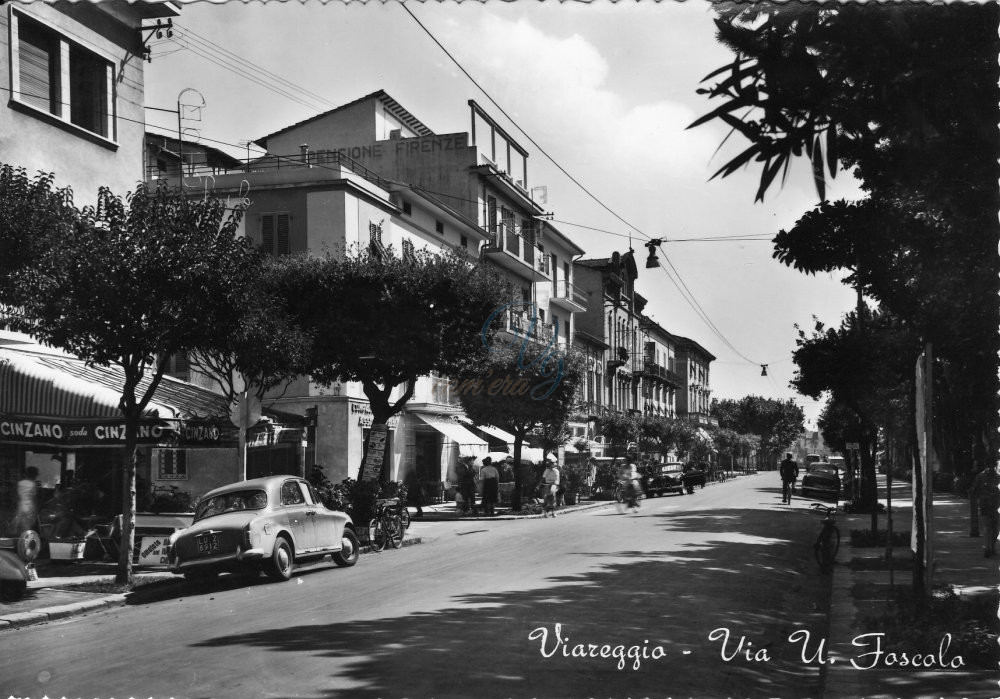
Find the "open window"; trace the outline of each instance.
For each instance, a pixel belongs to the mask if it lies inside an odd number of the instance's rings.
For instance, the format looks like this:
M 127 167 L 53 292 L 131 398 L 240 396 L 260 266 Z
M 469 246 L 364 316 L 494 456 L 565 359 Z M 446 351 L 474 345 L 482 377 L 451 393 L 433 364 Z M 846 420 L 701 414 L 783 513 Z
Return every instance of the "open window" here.
M 11 105 L 33 114 L 42 113 L 59 123 L 73 126 L 111 141 L 115 139 L 114 64 L 110 59 L 68 38 L 52 27 L 18 10 L 11 9 L 9 46 L 12 84 Z

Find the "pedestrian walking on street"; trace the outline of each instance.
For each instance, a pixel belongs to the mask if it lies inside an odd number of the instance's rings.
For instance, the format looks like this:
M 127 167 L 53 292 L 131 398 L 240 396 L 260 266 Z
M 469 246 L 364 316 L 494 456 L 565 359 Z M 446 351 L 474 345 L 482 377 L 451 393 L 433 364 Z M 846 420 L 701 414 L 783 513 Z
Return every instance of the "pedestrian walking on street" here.
M 785 458 L 780 464 L 779 471 L 782 482 L 782 492 L 783 504 L 790 504 L 793 486 L 798 474 L 798 465 L 792 458 L 792 453 L 786 453 Z
M 499 472 L 493 464 L 490 457 L 483 458 L 483 466 L 480 471 L 480 478 L 483 487 L 482 498 L 482 503 L 484 514 L 488 516 L 493 516 L 496 514 L 495 509 L 499 494 Z
M 423 518 L 423 507 L 426 497 L 424 491 L 423 485 L 418 476 L 416 468 L 412 468 L 407 474 L 405 481 L 407 486 L 407 496 L 408 504 L 416 508 L 416 512 L 414 518 Z
M 543 473 L 542 480 L 544 491 L 543 517 L 551 516 L 555 518 L 556 493 L 559 487 L 560 481 L 560 475 L 558 470 L 553 464 L 549 464 Z
M 977 502 L 981 524 L 980 528 L 984 538 L 984 557 L 991 557 L 995 555 L 998 532 L 1000 528 L 1000 514 L 998 510 L 1000 506 L 1000 476 L 998 476 L 996 463 L 992 463 L 977 475 L 970 490 L 970 498 Z

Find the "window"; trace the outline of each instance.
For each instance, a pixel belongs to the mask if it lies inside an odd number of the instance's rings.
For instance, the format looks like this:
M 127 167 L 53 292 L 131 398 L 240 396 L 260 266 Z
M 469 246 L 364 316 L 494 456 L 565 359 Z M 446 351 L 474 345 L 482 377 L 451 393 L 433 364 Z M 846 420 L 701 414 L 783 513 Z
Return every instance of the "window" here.
M 435 230 L 437 234 L 442 235 L 444 234 L 444 225 L 441 221 L 437 220 L 435 222 Z
M 297 481 L 287 481 L 282 484 L 280 495 L 281 505 L 285 506 L 301 504 L 305 504 L 305 499 L 301 489 Z
M 460 239 L 460 246 L 464 248 L 468 248 L 468 240 L 466 236 L 461 234 Z
M 290 215 L 286 213 L 275 213 L 261 215 L 261 231 L 262 249 L 269 255 L 290 255 Z
M 402 206 L 402 210 L 404 215 L 412 215 L 412 207 L 410 202 L 406 202 L 404 201 Z
M 369 226 L 370 239 L 369 244 L 369 250 L 372 256 L 380 259 L 384 258 L 386 251 L 382 238 L 382 226 L 381 222 L 377 224 L 370 221 Z
M 18 67 L 13 71 L 12 102 L 43 111 L 55 118 L 107 139 L 114 139 L 114 65 L 110 60 L 64 37 L 54 29 L 18 11 L 11 14 L 10 37 L 11 62 Z
M 159 452 L 159 458 L 158 479 L 162 480 L 179 479 L 188 479 L 186 459 L 187 451 L 179 449 L 161 449 Z

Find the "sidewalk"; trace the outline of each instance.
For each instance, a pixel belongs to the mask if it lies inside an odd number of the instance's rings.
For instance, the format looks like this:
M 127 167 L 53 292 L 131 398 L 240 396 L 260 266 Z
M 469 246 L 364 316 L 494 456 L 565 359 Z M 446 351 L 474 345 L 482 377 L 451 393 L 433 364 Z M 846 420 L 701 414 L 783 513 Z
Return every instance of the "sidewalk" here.
M 184 579 L 162 568 L 146 568 L 134 567 L 134 579 L 141 584 L 129 593 L 97 592 L 78 589 L 82 585 L 105 585 L 109 587 L 113 584 L 118 564 L 113 561 L 84 561 L 66 562 L 42 560 L 36 562 L 37 579 L 29 581 L 26 596 L 14 603 L 0 603 L 0 631 L 76 616 L 97 610 L 129 604 L 130 596 L 137 597 L 140 593 L 144 601 L 154 601 L 161 590 L 174 590 L 185 583 Z M 421 538 L 406 534 L 402 545 L 407 546 L 421 543 Z M 369 553 L 368 546 L 362 546 L 361 554 Z
M 953 650 L 940 653 L 941 641 L 935 642 L 934 647 L 898 649 L 933 657 L 933 668 L 891 665 L 888 654 L 893 639 L 886 636 L 882 645 L 885 655 L 875 656 L 877 637 L 861 635 L 884 632 L 874 620 L 892 609 L 888 602 L 893 593 L 885 547 L 869 548 L 851 548 L 850 531 L 870 529 L 870 515 L 839 514 L 838 523 L 842 536 L 842 543 L 833 575 L 828 648 L 832 663 L 825 666 L 825 697 L 850 699 L 907 698 L 980 699 L 1000 697 L 1000 675 L 969 662 L 957 669 L 951 666 L 956 654 Z M 997 558 L 983 558 L 982 539 L 969 537 L 969 501 L 948 493 L 934 493 L 934 552 L 936 564 L 933 585 L 950 584 L 963 598 L 975 595 L 996 595 L 1000 578 Z M 909 532 L 911 528 L 910 485 L 893 483 L 893 532 Z M 897 589 L 912 587 L 912 566 L 909 545 L 893 547 L 894 584 Z M 879 529 L 885 529 L 886 517 L 883 512 L 878 519 Z M 961 628 L 947 631 L 957 637 Z M 880 492 L 885 492 L 885 483 L 880 481 Z

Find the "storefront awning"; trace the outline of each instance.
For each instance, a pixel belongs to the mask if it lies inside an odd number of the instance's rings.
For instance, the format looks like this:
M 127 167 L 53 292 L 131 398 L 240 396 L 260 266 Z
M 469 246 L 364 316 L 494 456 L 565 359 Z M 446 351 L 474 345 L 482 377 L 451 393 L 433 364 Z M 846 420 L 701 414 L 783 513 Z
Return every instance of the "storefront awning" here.
M 467 417 L 462 416 L 458 416 L 458 420 L 466 424 L 474 426 L 477 429 L 500 441 L 513 445 L 515 440 L 515 436 L 499 428 L 488 425 L 480 425 L 475 423 Z
M 118 406 L 125 375 L 120 368 L 90 366 L 74 357 L 33 346 L 29 348 L 0 348 L 0 442 L 51 446 L 68 448 L 83 447 L 116 446 L 124 444 L 124 420 Z M 144 413 L 140 423 L 139 444 L 175 446 L 230 446 L 235 443 L 236 435 L 228 419 L 228 406 L 225 398 L 208 390 L 168 377 L 163 377 Z M 146 390 L 152 381 L 147 375 L 139 385 L 139 392 Z
M 418 418 L 439 432 L 443 434 L 460 446 L 473 446 L 487 448 L 487 442 L 477 436 L 457 422 L 448 418 L 439 418 L 431 415 L 417 414 Z

